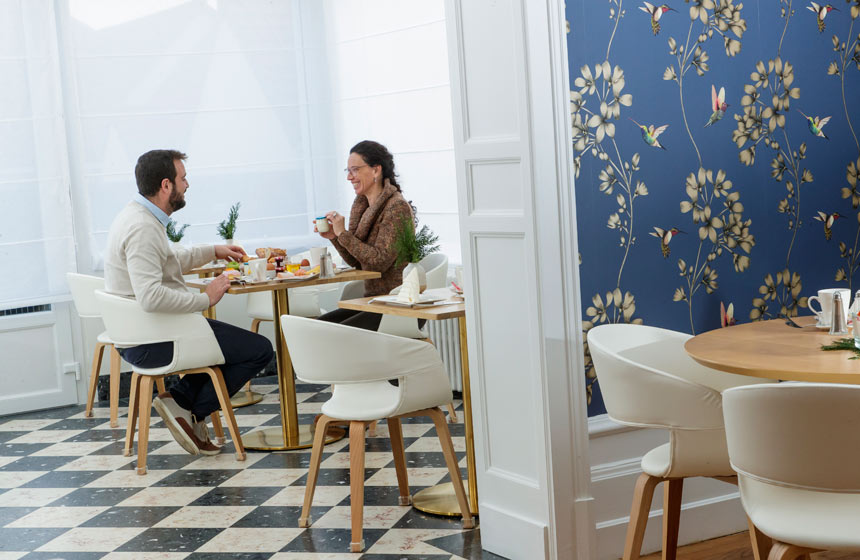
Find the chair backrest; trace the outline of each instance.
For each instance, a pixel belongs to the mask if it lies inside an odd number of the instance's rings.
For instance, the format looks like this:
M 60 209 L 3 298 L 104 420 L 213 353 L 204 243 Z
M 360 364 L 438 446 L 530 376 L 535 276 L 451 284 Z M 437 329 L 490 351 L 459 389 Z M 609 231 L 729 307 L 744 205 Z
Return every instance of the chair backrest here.
M 168 341 L 174 343 L 174 357 L 172 362 L 166 366 L 147 371 L 151 374 L 223 364 L 225 360 L 212 330 L 204 317 L 197 313 L 176 313 L 146 312 L 135 299 L 110 294 L 98 289 L 95 294 L 103 320 L 109 336 L 117 347 L 126 347 Z M 143 371 L 136 367 L 135 371 Z
M 619 422 L 632 425 L 670 428 L 679 427 L 686 429 L 721 429 L 723 425 L 720 391 L 730 386 L 757 382 L 756 378 L 746 378 L 710 369 L 695 362 L 684 350 L 684 344 L 690 335 L 659 328 L 632 324 L 606 324 L 592 328 L 588 333 L 587 340 L 609 416 Z
M 104 290 L 105 284 L 103 278 L 99 277 L 70 272 L 66 274 L 67 281 L 78 315 L 83 318 L 92 318 L 100 316 L 99 305 L 94 294 L 96 290 Z
M 363 280 L 356 280 L 345 283 L 340 299 L 345 300 L 360 298 L 364 297 L 365 286 Z
M 328 384 L 368 382 L 407 377 L 437 369 L 445 376 L 445 370 L 438 353 L 432 345 L 419 341 L 338 324 L 288 315 L 281 316 L 282 331 L 290 352 L 290 357 L 297 377 L 306 382 Z
M 445 254 L 437 252 L 429 255 L 422 259 L 419 263 L 425 271 L 426 279 L 426 288 L 429 289 L 447 287 L 448 262 L 448 258 Z
M 739 474 L 767 484 L 811 490 L 860 493 L 860 386 L 852 385 L 797 383 L 784 383 L 733 388 L 724 393 L 724 412 L 729 454 L 732 466 Z

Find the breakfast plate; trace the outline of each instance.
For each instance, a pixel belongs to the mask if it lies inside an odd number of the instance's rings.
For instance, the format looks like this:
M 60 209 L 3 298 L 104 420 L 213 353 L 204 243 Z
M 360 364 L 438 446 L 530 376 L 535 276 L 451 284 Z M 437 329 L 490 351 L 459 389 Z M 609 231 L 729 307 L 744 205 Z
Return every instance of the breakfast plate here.
M 280 274 L 274 279 L 277 281 L 304 281 L 309 280 L 315 278 L 319 276 L 318 272 L 301 275 L 294 275 L 293 273 L 285 272 Z

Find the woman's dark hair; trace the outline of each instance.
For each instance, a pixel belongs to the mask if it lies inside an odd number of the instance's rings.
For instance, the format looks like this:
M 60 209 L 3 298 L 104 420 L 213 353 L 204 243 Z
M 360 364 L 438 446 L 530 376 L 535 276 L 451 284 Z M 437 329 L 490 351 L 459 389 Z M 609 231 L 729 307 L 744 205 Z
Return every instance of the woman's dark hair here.
M 383 183 L 386 179 L 400 192 L 402 191 L 396 180 L 397 175 L 395 171 L 395 167 L 392 155 L 385 146 L 377 142 L 368 140 L 363 140 L 350 149 L 350 153 L 355 153 L 361 156 L 367 165 L 373 166 L 380 165 L 382 168 L 382 173 Z
M 164 178 L 169 179 L 172 183 L 176 182 L 176 171 L 175 160 L 186 160 L 188 155 L 176 150 L 152 150 L 140 156 L 135 167 L 135 176 L 138 189 L 140 194 L 146 197 L 151 197 L 156 195 L 161 187 L 161 183 Z

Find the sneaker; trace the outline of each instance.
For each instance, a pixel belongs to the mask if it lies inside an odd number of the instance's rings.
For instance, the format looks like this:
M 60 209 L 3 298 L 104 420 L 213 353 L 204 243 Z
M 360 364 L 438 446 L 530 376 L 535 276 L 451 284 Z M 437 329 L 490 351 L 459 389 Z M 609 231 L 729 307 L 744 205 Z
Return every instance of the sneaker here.
M 193 424 L 190 411 L 179 406 L 169 392 L 165 392 L 158 395 L 153 401 L 153 405 L 159 415 L 160 415 L 171 434 L 180 446 L 189 453 L 193 455 L 198 455 L 200 450 L 197 444 L 193 429 Z
M 195 442 L 201 454 L 210 456 L 219 454 L 221 452 L 221 448 L 213 443 L 210 439 L 208 426 L 206 421 L 197 421 L 195 420 L 192 427 L 195 438 Z

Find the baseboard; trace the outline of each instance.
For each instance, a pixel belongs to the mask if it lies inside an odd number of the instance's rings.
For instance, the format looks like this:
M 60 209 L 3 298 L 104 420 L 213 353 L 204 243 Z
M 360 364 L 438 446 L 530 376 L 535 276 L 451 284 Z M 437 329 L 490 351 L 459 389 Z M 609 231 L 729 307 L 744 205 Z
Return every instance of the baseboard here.
M 737 490 L 719 496 L 683 504 L 680 524 L 679 545 L 686 545 L 743 531 L 747 529 L 746 517 Z M 629 520 L 629 516 L 596 523 L 598 560 L 617 559 L 622 555 Z M 652 511 L 649 517 L 642 549 L 643 554 L 650 553 L 661 550 L 663 510 L 658 509 Z
M 483 549 L 511 560 L 531 560 L 548 557 L 548 544 L 547 539 L 548 527 L 544 524 L 514 514 L 497 508 L 490 504 L 480 501 L 481 541 Z

